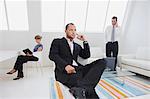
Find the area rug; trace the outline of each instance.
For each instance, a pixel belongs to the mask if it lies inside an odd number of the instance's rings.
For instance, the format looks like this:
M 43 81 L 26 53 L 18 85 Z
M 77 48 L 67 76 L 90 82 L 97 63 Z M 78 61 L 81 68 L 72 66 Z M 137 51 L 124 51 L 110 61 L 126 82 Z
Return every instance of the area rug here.
M 96 91 L 98 95 L 100 98 L 101 99 L 123 99 L 127 98 L 126 99 L 130 97 L 134 97 L 143 95 L 150 94 L 150 83 L 146 83 L 142 81 L 135 79 L 131 77 L 125 76 L 127 77 L 119 77 L 109 78 L 105 78 L 101 79 L 97 86 L 96 87 Z M 69 90 L 69 89 L 60 83 L 56 81 L 52 78 L 50 80 L 50 99 L 74 99 L 74 97 L 70 94 L 68 90 Z

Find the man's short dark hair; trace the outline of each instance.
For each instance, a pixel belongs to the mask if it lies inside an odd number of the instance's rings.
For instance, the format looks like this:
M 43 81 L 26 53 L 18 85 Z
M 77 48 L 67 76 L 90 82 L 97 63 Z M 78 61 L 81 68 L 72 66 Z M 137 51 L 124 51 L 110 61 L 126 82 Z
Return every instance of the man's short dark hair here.
M 116 19 L 117 22 L 117 17 L 115 16 L 113 16 L 112 19 Z
M 65 28 L 65 30 L 67 30 L 69 25 L 75 25 L 72 23 L 68 23 Z

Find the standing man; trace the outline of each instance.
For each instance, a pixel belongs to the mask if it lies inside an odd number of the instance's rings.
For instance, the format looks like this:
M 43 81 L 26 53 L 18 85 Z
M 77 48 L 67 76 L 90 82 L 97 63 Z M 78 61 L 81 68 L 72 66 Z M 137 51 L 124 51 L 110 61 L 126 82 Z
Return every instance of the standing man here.
M 100 59 L 93 62 L 84 66 L 80 64 L 77 60 L 78 56 L 82 57 L 82 58 L 86 59 L 90 57 L 90 48 L 88 43 L 84 36 L 76 34 L 76 26 L 72 23 L 68 23 L 70 24 L 67 24 L 65 29 L 66 37 L 65 37 L 58 39 L 54 39 L 51 45 L 49 56 L 50 60 L 54 61 L 56 66 L 55 71 L 55 76 L 56 80 L 60 82 L 70 88 L 70 90 L 69 90 L 73 95 L 75 98 L 80 99 L 84 99 L 88 98 L 95 99 L 99 99 L 95 91 L 95 88 L 98 83 L 105 68 L 105 63 L 104 59 Z M 74 42 L 74 40 L 77 35 L 77 39 L 78 39 L 83 42 L 83 48 L 78 44 Z
M 117 17 L 115 16 L 113 16 L 112 19 L 112 25 L 108 26 L 105 31 L 106 46 L 106 56 L 109 57 L 115 57 L 115 65 L 113 70 L 116 71 L 117 59 L 119 48 L 119 42 L 121 31 L 121 29 L 118 25 L 117 21 Z

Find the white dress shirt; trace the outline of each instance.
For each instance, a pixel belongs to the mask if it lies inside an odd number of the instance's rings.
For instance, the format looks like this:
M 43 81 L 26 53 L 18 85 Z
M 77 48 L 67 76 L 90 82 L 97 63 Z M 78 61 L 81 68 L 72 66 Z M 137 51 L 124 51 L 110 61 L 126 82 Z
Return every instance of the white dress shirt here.
M 107 27 L 105 31 L 105 40 L 106 44 L 108 42 L 113 42 L 111 37 L 112 37 L 113 26 L 111 25 Z M 118 41 L 119 43 L 120 39 L 121 31 L 121 27 L 119 26 L 115 28 L 114 33 L 114 41 Z
M 74 46 L 73 41 L 70 41 L 70 39 L 66 38 L 68 43 L 69 44 L 72 55 L 73 55 Z M 74 59 L 72 65 L 74 66 L 78 66 L 78 65 L 75 61 Z

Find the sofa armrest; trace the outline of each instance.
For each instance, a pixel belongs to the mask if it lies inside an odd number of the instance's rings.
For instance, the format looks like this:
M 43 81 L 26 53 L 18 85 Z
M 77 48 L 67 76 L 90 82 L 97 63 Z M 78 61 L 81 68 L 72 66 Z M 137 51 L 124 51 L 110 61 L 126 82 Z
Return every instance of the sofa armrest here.
M 121 70 L 123 68 L 121 64 L 122 64 L 122 59 L 124 58 L 131 59 L 135 59 L 136 58 L 134 54 L 127 54 L 123 55 L 119 55 L 118 58 L 118 64 Z

